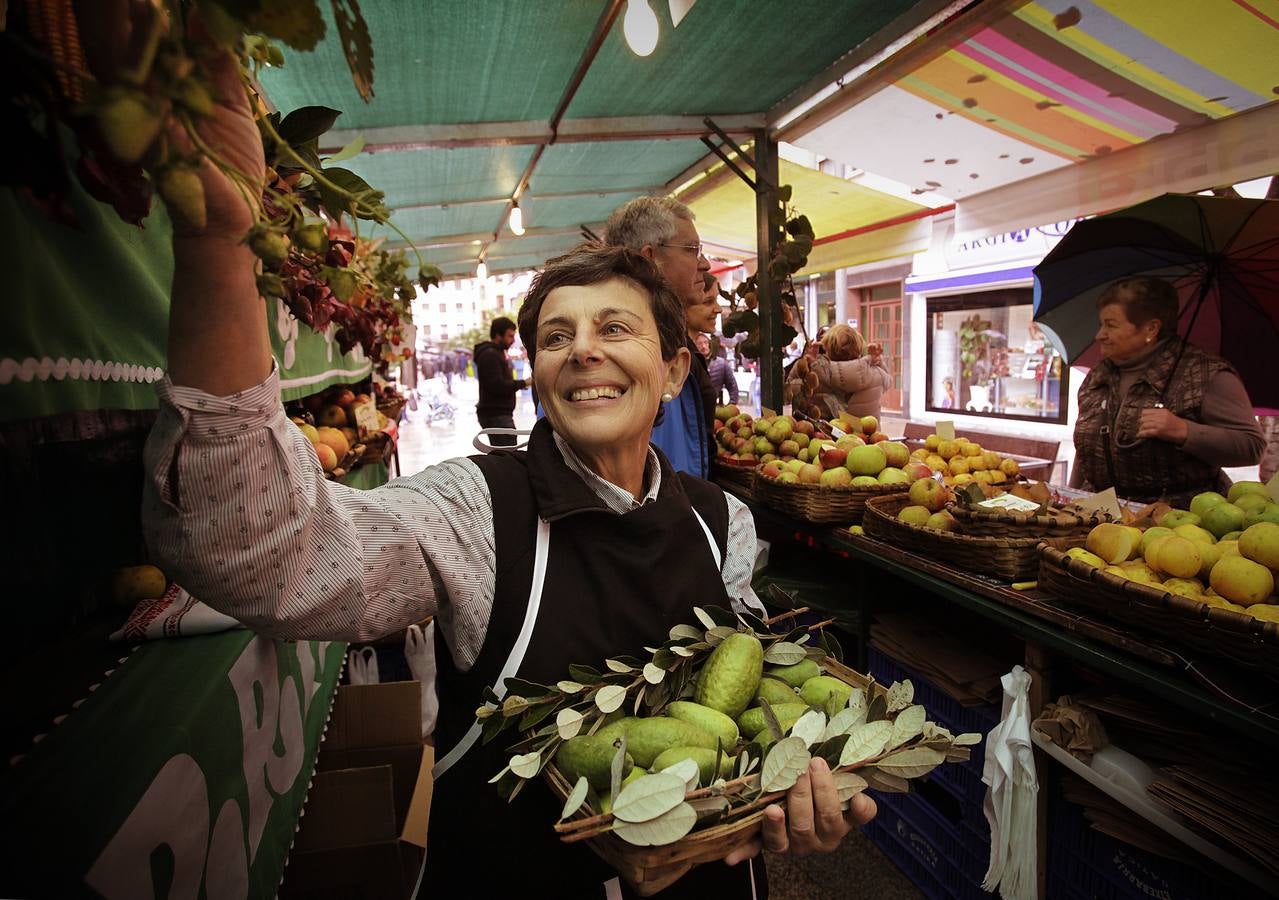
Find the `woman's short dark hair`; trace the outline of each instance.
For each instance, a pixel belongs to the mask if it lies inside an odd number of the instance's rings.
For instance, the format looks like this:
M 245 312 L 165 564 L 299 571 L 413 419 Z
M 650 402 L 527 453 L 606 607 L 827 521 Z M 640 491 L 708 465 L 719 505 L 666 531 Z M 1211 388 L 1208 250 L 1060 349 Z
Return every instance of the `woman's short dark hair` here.
M 1165 337 L 1176 333 L 1180 305 L 1177 292 L 1170 282 L 1160 278 L 1148 276 L 1138 276 L 1114 282 L 1099 295 L 1096 304 L 1098 311 L 1109 305 L 1121 305 L 1127 320 L 1139 327 L 1154 319 L 1161 321 L 1160 337 Z
M 664 362 L 673 359 L 679 349 L 685 345 L 686 329 L 684 306 L 653 262 L 643 255 L 621 246 L 609 246 L 589 240 L 578 245 L 564 255 L 550 259 L 535 277 L 518 314 L 520 336 L 531 363 L 536 353 L 536 331 L 541 308 L 551 292 L 559 287 L 595 285 L 616 279 L 626 280 L 648 296 L 651 311 L 657 326 L 661 352 Z

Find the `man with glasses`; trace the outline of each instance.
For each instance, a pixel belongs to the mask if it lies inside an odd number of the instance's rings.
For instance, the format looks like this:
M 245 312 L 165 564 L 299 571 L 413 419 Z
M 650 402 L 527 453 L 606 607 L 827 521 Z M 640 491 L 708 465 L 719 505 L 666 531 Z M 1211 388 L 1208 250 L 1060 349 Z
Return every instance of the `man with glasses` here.
M 663 412 L 652 432 L 651 442 L 662 450 L 675 469 L 704 478 L 708 477 L 712 450 L 712 426 L 715 402 L 705 357 L 698 352 L 694 340 L 698 332 L 713 331 L 719 304 L 709 294 L 710 264 L 704 255 L 692 213 L 685 204 L 671 198 L 641 197 L 630 201 L 612 213 L 605 225 L 605 242 L 610 245 L 624 246 L 653 260 L 666 279 L 684 303 L 688 330 L 688 346 L 693 358 L 689 379 L 677 397 L 663 406 Z

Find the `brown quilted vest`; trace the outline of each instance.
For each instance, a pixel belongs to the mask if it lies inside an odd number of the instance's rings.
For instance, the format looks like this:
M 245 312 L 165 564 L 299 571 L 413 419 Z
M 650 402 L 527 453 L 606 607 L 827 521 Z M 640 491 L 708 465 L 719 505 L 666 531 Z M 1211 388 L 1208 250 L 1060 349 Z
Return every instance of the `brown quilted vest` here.
M 1196 493 L 1216 489 L 1222 474 L 1220 467 L 1184 452 L 1172 443 L 1153 438 L 1134 442 L 1143 409 L 1152 408 L 1159 401 L 1175 415 L 1192 422 L 1201 422 L 1201 405 L 1209 382 L 1218 372 L 1235 370 L 1225 361 L 1188 344 L 1179 363 L 1175 363 L 1180 342 L 1176 339 L 1164 341 L 1125 396 L 1118 397 L 1120 371 L 1107 359 L 1091 370 L 1078 391 L 1080 410 L 1074 433 L 1077 465 L 1083 475 L 1083 486 L 1090 490 L 1103 490 L 1113 485 L 1119 496 L 1147 503 L 1161 498 L 1180 503 Z M 1113 465 L 1113 481 L 1106 459 L 1106 442 L 1110 442 Z

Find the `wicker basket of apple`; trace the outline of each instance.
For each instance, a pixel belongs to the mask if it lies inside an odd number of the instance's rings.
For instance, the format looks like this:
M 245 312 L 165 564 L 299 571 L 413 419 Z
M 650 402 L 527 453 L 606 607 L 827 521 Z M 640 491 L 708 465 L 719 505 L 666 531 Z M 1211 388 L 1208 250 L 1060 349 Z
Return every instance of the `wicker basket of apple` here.
M 1066 550 L 1046 546 L 1041 549 L 1040 585 L 1056 596 L 1177 643 L 1279 674 L 1279 598 L 1276 594 L 1276 580 L 1279 575 L 1279 507 L 1260 482 L 1238 482 L 1226 496 L 1210 491 L 1194 496 L 1189 511 L 1158 506 L 1146 511 L 1131 524 L 1103 523 L 1090 530 L 1084 547 Z
M 904 494 L 916 479 L 933 477 L 933 472 L 925 463 L 911 459 L 906 444 L 887 440 L 887 436 L 877 431 L 870 433 L 842 433 L 834 438 L 814 438 L 792 459 L 781 458 L 763 462 L 758 471 L 756 493 L 764 503 L 782 512 L 811 523 L 860 523 L 866 503 L 870 498 Z M 813 423 L 802 421 L 798 425 L 809 425 Z
M 1011 582 L 1034 580 L 1039 569 L 1039 547 L 1044 541 L 1062 550 L 1085 543 L 1086 531 L 1067 531 L 1051 534 L 1030 526 L 1021 534 L 990 534 L 983 531 L 969 531 L 970 524 L 960 518 L 961 511 L 1004 490 L 972 483 L 958 489 L 946 484 L 940 477 L 916 478 L 906 494 L 872 499 L 866 505 L 863 523 L 865 533 L 871 537 L 964 570 Z
M 810 441 L 829 439 L 829 435 L 821 431 L 811 422 L 777 414 L 767 409 L 758 418 L 743 412 L 735 405 L 716 407 L 714 428 L 716 445 L 714 467 L 716 480 L 734 484 L 748 491 L 752 489 L 755 471 L 762 465 L 778 461 L 785 463 L 798 459 L 807 460 Z

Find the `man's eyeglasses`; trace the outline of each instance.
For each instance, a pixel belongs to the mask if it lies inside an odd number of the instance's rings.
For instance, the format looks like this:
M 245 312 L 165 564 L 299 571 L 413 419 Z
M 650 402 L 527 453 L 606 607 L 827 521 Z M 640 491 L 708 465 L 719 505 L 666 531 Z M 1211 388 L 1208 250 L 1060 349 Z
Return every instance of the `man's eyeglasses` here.
M 676 244 L 662 242 L 659 246 L 681 249 L 694 252 L 699 257 L 704 255 L 704 247 L 701 243 L 695 244 Z

